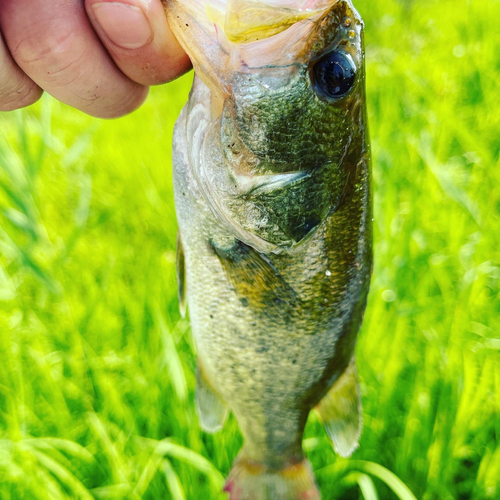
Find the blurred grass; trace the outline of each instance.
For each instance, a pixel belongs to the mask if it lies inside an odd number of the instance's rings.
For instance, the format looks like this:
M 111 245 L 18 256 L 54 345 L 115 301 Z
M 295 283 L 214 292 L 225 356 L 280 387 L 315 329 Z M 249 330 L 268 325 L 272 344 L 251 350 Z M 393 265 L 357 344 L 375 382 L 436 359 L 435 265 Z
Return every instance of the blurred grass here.
M 95 121 L 46 97 L 32 109 L 0 116 L 0 499 L 5 500 L 40 499 L 221 499 L 220 486 L 242 441 L 233 418 L 222 432 L 212 436 L 201 433 L 194 407 L 194 348 L 187 323 L 178 317 L 175 279 L 175 221 L 171 181 L 171 139 L 173 124 L 187 97 L 191 75 L 154 91 L 146 106 L 131 116 L 114 122 Z M 374 162 L 376 263 L 370 300 L 358 347 L 366 426 L 359 449 L 350 461 L 337 458 L 314 415 L 309 419 L 305 444 L 326 500 L 412 498 L 427 500 L 500 499 L 500 301 L 499 297 L 500 263 L 500 104 L 500 33 L 494 21 L 500 16 L 499 0 L 463 1 L 360 0 L 356 3 L 366 22 L 368 97 Z

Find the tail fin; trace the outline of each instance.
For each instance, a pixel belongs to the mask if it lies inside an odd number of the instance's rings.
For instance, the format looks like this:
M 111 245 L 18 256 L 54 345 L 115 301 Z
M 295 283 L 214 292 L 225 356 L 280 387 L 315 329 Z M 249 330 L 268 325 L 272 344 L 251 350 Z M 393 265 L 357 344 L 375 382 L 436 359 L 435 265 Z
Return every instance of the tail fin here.
M 320 500 L 321 496 L 316 486 L 312 468 L 308 460 L 304 459 L 300 462 L 279 470 L 269 470 L 266 466 L 241 459 L 237 459 L 228 477 L 224 491 L 229 492 L 229 500 Z

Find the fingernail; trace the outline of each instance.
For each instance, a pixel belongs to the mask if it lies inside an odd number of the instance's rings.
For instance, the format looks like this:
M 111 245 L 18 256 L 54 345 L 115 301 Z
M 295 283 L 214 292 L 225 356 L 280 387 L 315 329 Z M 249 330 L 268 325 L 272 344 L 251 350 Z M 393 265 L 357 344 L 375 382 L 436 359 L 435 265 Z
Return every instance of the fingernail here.
M 140 8 L 126 4 L 117 2 L 103 2 L 94 4 L 92 8 L 97 22 L 110 40 L 120 47 L 128 49 L 137 49 L 145 46 L 152 40 L 153 34 L 151 27 L 147 18 L 144 13 Z

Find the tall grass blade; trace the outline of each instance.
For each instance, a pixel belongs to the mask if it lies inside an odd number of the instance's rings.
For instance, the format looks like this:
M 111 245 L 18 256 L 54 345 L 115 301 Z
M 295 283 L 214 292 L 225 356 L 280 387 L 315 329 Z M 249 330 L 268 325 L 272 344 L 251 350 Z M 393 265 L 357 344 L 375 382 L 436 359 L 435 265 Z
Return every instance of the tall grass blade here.
M 82 500 L 94 500 L 92 495 L 90 493 L 76 477 L 66 468 L 42 452 L 37 450 L 33 450 L 33 453 L 36 457 L 41 465 L 43 466 L 71 491 L 75 498 Z
M 357 473 L 352 473 L 344 478 L 343 482 L 347 484 L 351 483 L 355 484 L 356 483 L 358 484 L 364 499 L 365 500 L 379 500 L 379 498 L 374 484 L 372 479 L 367 474 Z
M 186 500 L 185 492 L 177 474 L 168 460 L 164 459 L 162 462 L 161 470 L 162 470 L 166 480 L 167 486 L 169 490 L 173 500 Z
M 220 472 L 206 458 L 187 448 L 167 440 L 163 440 L 158 443 L 155 449 L 156 453 L 173 457 L 186 463 L 206 475 L 216 488 L 220 490 L 224 484 L 224 478 Z
M 416 498 L 407 486 L 392 472 L 380 465 L 372 462 L 357 460 L 352 460 L 348 466 L 379 478 L 381 480 L 402 500 L 417 500 Z

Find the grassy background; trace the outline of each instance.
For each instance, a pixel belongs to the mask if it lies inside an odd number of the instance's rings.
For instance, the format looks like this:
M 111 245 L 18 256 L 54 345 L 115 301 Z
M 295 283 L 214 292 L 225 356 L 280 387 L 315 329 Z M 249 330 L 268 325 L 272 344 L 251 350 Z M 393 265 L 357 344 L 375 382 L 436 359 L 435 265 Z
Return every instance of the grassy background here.
M 194 348 L 187 323 L 178 317 L 174 272 L 176 226 L 172 196 L 170 155 L 172 126 L 188 94 L 191 75 L 154 91 L 146 106 L 131 116 L 114 122 L 95 121 L 46 97 L 32 109 L 0 116 L 0 499 L 223 499 L 219 489 L 242 440 L 233 418 L 218 435 L 201 433 L 194 408 Z M 499 141 L 500 33 L 494 20 L 500 18 L 499 0 L 380 0 L 357 0 L 366 25 L 369 112 L 374 159 L 376 264 L 369 304 L 358 347 L 358 362 L 362 383 L 365 425 L 360 448 L 350 460 L 338 460 L 314 414 L 308 422 L 305 444 L 326 500 L 411 498 L 408 487 L 419 500 L 472 500 L 500 498 L 500 320 L 500 182 Z

